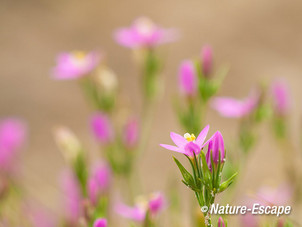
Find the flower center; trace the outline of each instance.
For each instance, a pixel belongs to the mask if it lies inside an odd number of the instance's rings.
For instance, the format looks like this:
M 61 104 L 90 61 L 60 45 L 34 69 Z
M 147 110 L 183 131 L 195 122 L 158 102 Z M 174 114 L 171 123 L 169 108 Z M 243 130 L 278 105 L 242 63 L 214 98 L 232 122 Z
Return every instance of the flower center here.
M 140 34 L 145 35 L 151 35 L 153 33 L 155 26 L 154 24 L 150 19 L 146 18 L 140 18 L 137 22 L 137 24 L 136 25 L 138 30 Z
M 73 55 L 77 60 L 83 60 L 86 56 L 85 52 L 81 51 L 75 51 L 74 50 Z
M 195 141 L 196 138 L 194 134 L 185 133 L 184 136 L 185 139 L 190 142 Z

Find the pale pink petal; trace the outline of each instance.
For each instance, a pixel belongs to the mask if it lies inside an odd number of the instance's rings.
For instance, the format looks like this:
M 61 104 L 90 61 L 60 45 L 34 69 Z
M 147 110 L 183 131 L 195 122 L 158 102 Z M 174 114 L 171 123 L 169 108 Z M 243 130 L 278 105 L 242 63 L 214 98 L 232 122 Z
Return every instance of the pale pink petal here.
M 171 131 L 170 136 L 171 138 L 174 143 L 179 147 L 183 147 L 187 142 L 187 140 L 182 136 L 176 133 L 172 132 Z
M 203 144 L 208 133 L 209 129 L 209 125 L 207 125 L 200 133 L 197 138 L 195 143 L 199 146 L 201 147 Z
M 178 147 L 172 145 L 162 144 L 161 144 L 159 145 L 166 149 L 174 151 L 181 153 L 183 153 L 185 152 Z

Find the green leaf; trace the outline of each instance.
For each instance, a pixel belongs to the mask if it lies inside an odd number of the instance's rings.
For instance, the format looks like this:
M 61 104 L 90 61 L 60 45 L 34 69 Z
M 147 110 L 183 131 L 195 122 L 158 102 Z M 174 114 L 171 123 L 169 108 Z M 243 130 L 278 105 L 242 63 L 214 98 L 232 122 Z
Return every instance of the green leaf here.
M 196 187 L 195 182 L 193 177 L 185 168 L 174 156 L 173 158 L 179 169 L 183 177 L 184 181 L 183 181 L 185 185 L 186 185 L 194 190 L 195 188 L 196 190 Z
M 233 183 L 234 179 L 237 175 L 238 174 L 237 172 L 234 174 L 227 180 L 222 183 L 219 188 L 219 192 L 223 192 L 225 190 Z

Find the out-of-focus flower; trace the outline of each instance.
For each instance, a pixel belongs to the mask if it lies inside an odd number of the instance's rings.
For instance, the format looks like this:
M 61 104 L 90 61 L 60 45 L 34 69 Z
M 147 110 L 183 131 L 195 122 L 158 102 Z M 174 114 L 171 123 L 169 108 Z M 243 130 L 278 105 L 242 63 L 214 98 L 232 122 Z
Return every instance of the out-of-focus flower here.
M 225 152 L 224 143 L 222 135 L 218 130 L 211 138 L 208 142 L 208 151 L 206 155 L 206 160 L 209 167 L 211 170 L 211 153 L 212 155 L 214 164 L 218 164 L 219 162 L 219 154 L 221 159 L 222 160 L 220 160 L 222 164 L 225 160 Z
M 179 85 L 181 92 L 187 96 L 193 96 L 196 94 L 197 90 L 197 80 L 194 66 L 192 62 L 188 60 L 186 60 L 182 62 L 179 70 Z
M 154 47 L 160 44 L 171 42 L 176 39 L 176 34 L 174 30 L 170 29 L 164 29 L 158 26 L 149 19 L 150 18 L 142 17 L 135 20 L 131 26 L 127 28 L 122 28 L 117 30 L 114 35 L 116 41 L 121 45 L 129 48 L 148 47 Z
M 52 74 L 55 79 L 62 80 L 66 80 L 79 78 L 88 74 L 92 71 L 97 67 L 99 63 L 101 58 L 99 54 L 95 52 L 91 52 L 87 53 L 80 51 L 73 51 L 75 52 L 67 53 L 62 53 L 58 55 L 57 60 L 57 64 L 53 70 Z
M 127 148 L 134 148 L 138 141 L 138 138 L 139 132 L 137 119 L 133 118 L 130 118 L 126 124 L 124 130 L 123 138 L 124 144 L 125 144 Z
M 276 188 L 266 187 L 261 187 L 256 195 L 257 199 L 258 197 L 259 202 L 263 204 L 272 206 L 273 205 L 281 206 L 282 205 L 287 205 L 287 204 L 292 196 L 293 190 L 292 192 L 292 188 L 288 185 L 284 184 Z
M 98 219 L 94 222 L 93 227 L 107 227 L 107 220 L 103 218 L 100 218 Z
M 164 208 L 166 204 L 165 199 L 162 193 L 157 192 L 157 193 L 152 194 L 148 201 L 145 197 L 139 197 L 139 198 L 135 205 L 132 207 L 126 205 L 121 203 L 117 205 L 115 209 L 117 213 L 126 218 L 136 221 L 140 222 L 144 220 L 148 211 L 150 212 L 152 218 L 153 218 L 159 214 Z
M 70 171 L 68 170 L 64 172 L 63 173 L 60 180 L 61 180 L 61 185 L 64 195 L 65 219 L 66 217 L 67 222 L 73 224 L 78 223 L 78 221 L 82 214 L 82 206 L 81 208 L 82 200 L 79 183 L 77 180 L 76 176 Z
M 254 215 L 250 212 L 248 212 L 245 214 L 240 216 L 241 225 L 245 227 L 257 227 L 261 226 L 260 223 L 260 221 L 258 215 Z M 258 201 L 254 199 L 250 198 L 246 197 L 248 198 L 243 199 L 245 200 L 243 204 L 249 208 L 250 209 L 252 209 L 253 205 L 253 204 L 258 203 Z
M 58 146 L 67 162 L 72 163 L 75 161 L 82 149 L 82 147 L 78 139 L 75 135 L 69 128 L 62 126 L 55 128 L 54 133 L 55 141 L 57 145 Z
M 224 221 L 222 217 L 219 217 L 218 222 L 218 227 L 225 227 L 225 225 Z
M 256 93 L 251 93 L 251 95 L 245 99 L 244 100 L 240 100 L 228 97 L 219 97 L 213 98 L 211 102 L 211 106 L 223 116 L 225 117 L 234 118 L 240 118 L 250 114 L 257 106 L 259 99 L 259 95 L 255 94 Z
M 103 113 L 96 113 L 92 118 L 91 123 L 91 127 L 94 134 L 97 140 L 104 144 L 108 144 L 108 143 L 112 142 L 114 135 L 112 126 L 108 117 L 108 116 Z
M 26 126 L 21 120 L 12 118 L 7 118 L 9 119 L 5 119 L 0 122 L 0 169 L 3 170 L 10 170 L 13 166 L 13 162 L 21 146 L 24 142 L 26 137 Z
M 205 45 L 202 50 L 201 53 L 202 63 L 202 67 L 203 75 L 206 77 L 210 75 L 212 71 L 213 63 L 212 49 L 209 45 Z
M 282 81 L 283 80 L 278 80 L 273 83 L 271 88 L 273 97 L 274 104 L 274 108 L 277 114 L 282 116 L 287 114 L 289 110 L 290 106 L 290 99 L 289 90 L 287 85 L 286 82 Z
M 201 149 L 205 146 L 204 142 L 207 135 L 209 129 L 209 125 L 207 125 L 200 133 L 196 139 L 195 135 L 187 133 L 183 136 L 173 132 L 169 133 L 172 140 L 176 145 L 176 146 L 164 144 L 159 145 L 169 150 L 175 151 L 187 155 L 187 156 L 194 157 L 194 152 L 196 156 L 200 153 Z
M 116 90 L 118 86 L 118 82 L 116 74 L 109 68 L 104 66 L 97 70 L 96 79 L 96 81 L 99 86 L 104 93 L 109 94 L 114 93 Z
M 32 222 L 33 227 L 53 227 L 57 226 L 56 223 L 56 222 L 52 216 L 45 210 L 42 207 L 38 206 L 34 206 L 30 205 L 32 206 L 26 207 L 25 213 L 26 212 L 28 217 L 29 217 L 31 224 Z
M 101 163 L 97 163 L 93 168 L 92 173 L 88 181 L 88 191 L 89 197 L 92 203 L 96 204 L 99 197 L 107 191 L 108 191 L 110 185 L 111 179 L 111 172 L 107 164 Z
M 148 205 L 149 209 L 151 215 L 155 216 L 159 213 L 164 209 L 166 205 L 166 201 L 164 195 L 162 193 L 158 192 L 157 193 L 153 193 L 150 198 L 149 203 Z

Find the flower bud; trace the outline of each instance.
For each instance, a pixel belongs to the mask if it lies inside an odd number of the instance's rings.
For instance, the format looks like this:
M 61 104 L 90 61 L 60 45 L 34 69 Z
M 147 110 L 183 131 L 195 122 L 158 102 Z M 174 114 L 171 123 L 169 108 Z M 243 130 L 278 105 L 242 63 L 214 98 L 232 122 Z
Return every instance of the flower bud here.
M 81 203 L 82 200 L 81 195 L 79 181 L 78 183 L 76 176 L 71 171 L 68 171 L 64 172 L 61 178 L 61 185 L 64 195 L 64 204 L 65 210 L 64 208 L 65 213 L 65 217 L 68 222 L 69 223 L 74 224 L 78 223 L 79 220 L 82 214 L 82 210 Z
M 207 163 L 210 169 L 212 168 L 211 163 L 211 154 L 213 159 L 214 164 L 218 164 L 219 162 L 219 155 L 222 163 L 225 161 L 225 151 L 223 138 L 220 132 L 218 130 L 212 137 L 209 141 L 208 150 L 206 157 Z
M 118 86 L 118 82 L 116 74 L 109 68 L 107 67 L 101 67 L 97 72 L 96 78 L 96 82 L 99 87 L 100 87 L 102 91 L 107 94 L 111 94 L 115 92 Z
M 93 227 L 107 227 L 107 220 L 103 218 L 100 218 L 98 219 L 94 222 Z
M 152 194 L 150 199 L 149 202 L 149 210 L 152 215 L 155 215 L 159 213 L 164 208 L 165 204 L 165 199 L 163 194 L 159 193 L 155 193 L 153 194 Z
M 13 167 L 14 161 L 19 150 L 22 144 L 24 143 L 26 135 L 26 127 L 24 123 L 17 119 L 6 119 L 0 122 L 0 169 L 5 171 L 9 170 Z
M 195 70 L 194 66 L 192 62 L 188 60 L 186 60 L 182 62 L 179 70 L 179 86 L 182 93 L 187 96 L 193 96 L 196 94 L 197 88 L 197 82 Z
M 272 93 L 274 100 L 274 107 L 275 111 L 278 115 L 283 116 L 287 114 L 289 110 L 290 106 L 290 102 L 289 91 L 287 85 L 284 81 L 278 80 L 280 81 L 275 81 L 272 86 Z
M 212 71 L 213 59 L 212 53 L 212 49 L 209 45 L 205 45 L 202 50 L 201 54 L 202 62 L 202 69 L 203 75 L 208 78 Z
M 225 225 L 224 221 L 222 217 L 219 217 L 218 222 L 218 227 L 225 227 Z
M 124 129 L 123 141 L 127 148 L 132 148 L 137 144 L 138 140 L 138 123 L 136 119 L 129 119 Z
M 111 143 L 113 140 L 113 130 L 110 122 L 108 116 L 102 113 L 96 113 L 92 118 L 91 123 L 91 127 L 94 134 L 97 140 L 99 140 L 101 143 L 106 144 Z
M 55 141 L 61 152 L 68 163 L 73 163 L 76 159 L 81 151 L 82 151 L 82 147 L 78 139 L 72 131 L 66 127 L 62 126 L 55 128 L 54 133 Z

